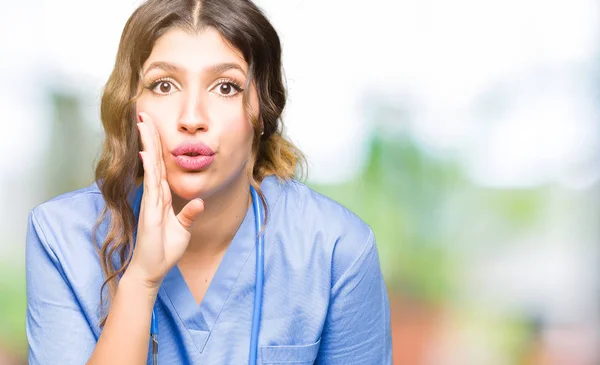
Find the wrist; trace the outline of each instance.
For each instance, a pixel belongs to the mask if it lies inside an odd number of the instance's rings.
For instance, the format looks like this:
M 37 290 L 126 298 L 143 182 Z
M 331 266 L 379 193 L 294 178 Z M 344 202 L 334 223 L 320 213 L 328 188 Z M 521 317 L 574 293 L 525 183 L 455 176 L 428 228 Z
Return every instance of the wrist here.
M 127 291 L 132 291 L 137 292 L 146 296 L 153 301 L 154 301 L 157 295 L 158 291 L 160 287 L 160 282 L 153 281 L 149 280 L 141 273 L 133 267 L 128 267 L 119 282 L 119 288 L 125 287 Z

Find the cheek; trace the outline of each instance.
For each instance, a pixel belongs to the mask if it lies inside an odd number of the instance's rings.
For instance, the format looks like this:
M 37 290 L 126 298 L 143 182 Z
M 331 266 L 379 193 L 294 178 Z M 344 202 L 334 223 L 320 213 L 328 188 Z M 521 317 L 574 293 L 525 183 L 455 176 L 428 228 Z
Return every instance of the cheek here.
M 235 107 L 223 105 L 218 109 L 218 112 L 214 119 L 213 128 L 220 128 L 219 132 L 222 144 L 227 144 L 227 149 L 231 152 L 236 152 L 240 150 L 247 152 L 250 150 L 254 129 L 250 119 L 246 115 L 240 101 L 240 104 Z M 244 146 L 247 148 L 240 148 L 240 146 Z
M 136 122 L 138 112 L 143 112 L 148 115 L 151 119 L 158 132 L 163 152 L 163 155 L 169 153 L 169 151 L 167 143 L 169 139 L 169 133 L 172 133 L 168 127 L 169 118 L 172 114 L 173 107 L 164 102 L 158 102 L 154 101 L 149 97 L 143 96 L 136 101 Z
M 165 123 L 173 114 L 174 110 L 177 106 L 175 100 L 166 98 L 163 100 L 157 99 L 146 95 L 146 93 L 136 101 L 136 113 L 143 112 L 150 116 L 155 125 L 160 128 L 160 125 Z
M 146 90 L 144 90 L 142 94 L 138 99 L 135 104 L 136 108 L 136 114 L 140 112 L 147 112 L 147 111 L 152 109 L 152 103 L 151 103 Z

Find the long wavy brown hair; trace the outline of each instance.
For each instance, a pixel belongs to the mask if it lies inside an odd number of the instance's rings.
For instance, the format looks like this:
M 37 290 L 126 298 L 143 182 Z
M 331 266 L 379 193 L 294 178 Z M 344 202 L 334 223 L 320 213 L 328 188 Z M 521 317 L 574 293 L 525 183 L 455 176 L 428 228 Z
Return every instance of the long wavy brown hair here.
M 293 178 L 306 167 L 304 156 L 294 145 L 283 136 L 282 112 L 286 103 L 286 92 L 283 82 L 280 40 L 275 30 L 260 9 L 249 0 L 149 0 L 137 8 L 128 20 L 122 34 L 114 67 L 105 86 L 101 102 L 101 118 L 106 136 L 101 157 L 95 171 L 95 177 L 106 204 L 94 228 L 94 244 L 98 249 L 105 280 L 100 290 L 101 314 L 100 327 L 104 326 L 107 313 L 107 305 L 114 296 L 119 279 L 125 271 L 131 259 L 133 251 L 133 234 L 136 222 L 129 199 L 144 173 L 138 153 L 141 149 L 141 143 L 136 127 L 135 104 L 141 93 L 140 85 L 142 66 L 150 54 L 157 39 L 171 28 L 178 27 L 194 34 L 207 27 L 214 27 L 222 37 L 241 52 L 248 65 L 248 77 L 242 98 L 246 114 L 254 127 L 254 139 L 252 145 L 252 156 L 249 167 L 251 184 L 257 190 L 266 209 L 265 199 L 259 185 L 265 176 L 274 175 L 284 180 Z M 249 85 L 254 85 L 257 91 L 259 106 L 258 114 L 250 114 Z M 109 220 L 108 233 L 100 246 L 95 239 L 97 229 L 108 216 Z M 107 285 L 109 292 L 109 301 L 105 300 Z

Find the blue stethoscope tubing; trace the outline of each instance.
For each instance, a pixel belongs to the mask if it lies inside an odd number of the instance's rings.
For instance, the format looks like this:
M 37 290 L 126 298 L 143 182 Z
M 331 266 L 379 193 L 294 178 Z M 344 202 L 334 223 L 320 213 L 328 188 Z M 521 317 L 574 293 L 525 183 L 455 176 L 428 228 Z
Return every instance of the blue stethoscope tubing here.
M 254 187 L 250 186 L 250 190 L 252 198 L 252 202 L 255 219 L 255 228 L 257 237 L 256 246 L 256 261 L 255 284 L 255 291 L 253 309 L 251 333 L 248 365 L 256 365 L 258 350 L 258 337 L 260 329 L 261 314 L 263 294 L 264 278 L 264 234 L 261 234 L 261 228 L 263 224 L 263 218 L 262 203 L 257 192 Z M 152 311 L 152 316 L 150 330 L 150 334 L 153 346 L 153 365 L 159 364 L 157 358 L 158 352 L 158 322 L 156 312 L 156 302 Z M 143 193 L 143 181 L 136 193 L 133 203 L 133 211 L 135 216 L 136 222 L 139 220 L 139 214 L 141 206 L 141 201 Z M 136 241 L 137 231 L 137 223 L 133 236 L 134 246 Z

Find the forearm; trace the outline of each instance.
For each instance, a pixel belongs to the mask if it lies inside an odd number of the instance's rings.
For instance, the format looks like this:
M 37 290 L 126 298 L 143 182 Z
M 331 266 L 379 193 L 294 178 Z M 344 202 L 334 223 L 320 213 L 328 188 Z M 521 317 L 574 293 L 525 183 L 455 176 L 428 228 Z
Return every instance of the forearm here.
M 116 295 L 113 301 L 103 330 L 90 359 L 87 365 L 106 364 L 118 365 L 123 364 L 131 365 L 146 364 L 148 355 L 150 324 L 153 305 L 157 294 L 157 289 L 147 286 L 133 275 L 126 272 L 119 282 Z

